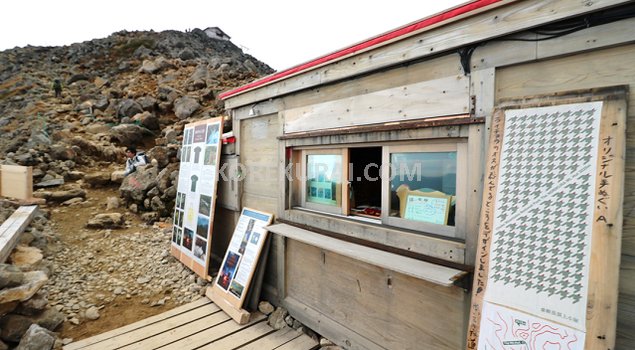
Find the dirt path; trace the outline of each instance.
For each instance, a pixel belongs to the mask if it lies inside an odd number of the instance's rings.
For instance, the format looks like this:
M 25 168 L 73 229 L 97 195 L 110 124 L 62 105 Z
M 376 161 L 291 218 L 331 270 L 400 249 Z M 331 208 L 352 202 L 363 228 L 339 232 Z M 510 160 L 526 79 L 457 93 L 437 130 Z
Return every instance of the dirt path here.
M 205 282 L 199 279 L 169 254 L 171 223 L 159 223 L 150 226 L 140 221 L 138 216 L 129 212 L 124 208 L 106 210 L 107 197 L 118 197 L 117 188 L 87 189 L 87 200 L 71 206 L 51 205 L 51 226 L 57 233 L 60 241 L 53 259 L 53 274 L 47 287 L 50 304 L 66 315 L 67 319 L 61 330 L 61 338 L 71 338 L 75 341 L 119 327 L 165 311 L 176 306 L 199 298 L 205 289 Z M 86 229 L 85 225 L 94 215 L 108 212 L 122 213 L 126 220 L 126 228 L 107 230 Z

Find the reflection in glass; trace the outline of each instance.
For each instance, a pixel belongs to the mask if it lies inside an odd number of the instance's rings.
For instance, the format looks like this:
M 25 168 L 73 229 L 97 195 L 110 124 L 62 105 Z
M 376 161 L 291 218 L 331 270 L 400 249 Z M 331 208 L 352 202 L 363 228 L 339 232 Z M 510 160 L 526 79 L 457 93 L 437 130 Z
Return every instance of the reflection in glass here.
M 391 153 L 390 158 L 391 163 L 390 196 L 390 216 L 403 218 L 409 220 L 426 222 L 444 225 L 454 226 L 454 222 L 456 195 L 456 179 L 457 157 L 456 152 L 411 152 L 407 153 Z
M 342 155 L 327 155 L 319 154 L 317 155 L 307 155 L 307 162 L 306 201 L 319 204 L 337 206 L 341 205 L 341 183 Z

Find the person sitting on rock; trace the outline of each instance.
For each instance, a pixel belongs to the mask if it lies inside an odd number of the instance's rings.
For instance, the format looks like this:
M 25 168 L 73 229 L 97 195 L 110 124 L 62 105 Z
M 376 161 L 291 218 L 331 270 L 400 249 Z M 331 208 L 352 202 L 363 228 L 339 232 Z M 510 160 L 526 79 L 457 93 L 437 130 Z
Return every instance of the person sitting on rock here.
M 135 146 L 130 146 L 126 148 L 126 156 L 127 158 L 126 163 L 126 167 L 124 175 L 128 175 L 136 171 L 138 166 L 142 166 L 148 164 L 148 160 L 146 155 L 140 151 L 138 153 Z
M 61 82 L 59 79 L 55 79 L 53 85 L 53 89 L 55 93 L 55 97 L 58 98 L 62 97 L 61 96 L 62 88 Z

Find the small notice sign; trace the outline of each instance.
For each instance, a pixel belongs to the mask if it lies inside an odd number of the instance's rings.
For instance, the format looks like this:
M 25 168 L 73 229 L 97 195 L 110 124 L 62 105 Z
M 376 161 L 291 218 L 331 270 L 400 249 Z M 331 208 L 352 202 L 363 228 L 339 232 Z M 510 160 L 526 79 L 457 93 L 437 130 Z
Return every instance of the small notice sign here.
M 218 275 L 212 287 L 208 288 L 207 295 L 220 307 L 239 323 L 247 322 L 249 314 L 242 309 L 246 295 L 257 266 L 268 232 L 266 228 L 272 221 L 273 215 L 248 208 L 243 208 L 242 212 L 234 231 Z
M 406 219 L 433 223 L 443 225 L 447 224 L 448 215 L 449 211 L 450 197 L 446 196 L 441 197 L 435 196 L 413 195 L 407 195 L 404 217 Z

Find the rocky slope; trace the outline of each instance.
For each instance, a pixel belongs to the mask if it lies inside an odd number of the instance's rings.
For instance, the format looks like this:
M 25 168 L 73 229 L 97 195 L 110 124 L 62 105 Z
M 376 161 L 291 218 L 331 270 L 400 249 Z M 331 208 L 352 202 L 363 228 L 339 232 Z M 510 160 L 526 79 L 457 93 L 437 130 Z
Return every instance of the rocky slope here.
M 168 307 L 191 301 L 203 294 L 206 283 L 169 255 L 170 225 L 178 174 L 178 153 L 183 126 L 191 121 L 222 115 L 224 106 L 216 97 L 217 93 L 249 82 L 273 71 L 267 65 L 244 53 L 231 42 L 208 38 L 203 31 L 197 29 L 190 32 L 118 32 L 106 38 L 60 47 L 25 47 L 0 52 L 0 164 L 32 165 L 37 197 L 45 199 L 44 214 L 23 235 L 20 249 L 37 253 L 39 261 L 28 266 L 0 265 L 0 292 L 6 292 L 5 276 L 41 275 L 47 282 L 36 289 L 37 293 L 22 301 L 0 302 L 0 349 L 14 346 L 26 337 L 34 348 L 31 338 L 54 339 L 44 329 L 61 332 L 61 337 L 83 338 L 164 311 Z M 133 144 L 147 152 L 153 163 L 133 174 L 141 185 L 130 189 L 116 171 L 124 167 L 124 147 Z M 16 207 L 0 198 L 0 224 Z M 62 96 L 56 97 L 52 88 L 55 78 L 62 82 Z M 27 304 L 39 307 L 24 311 Z

